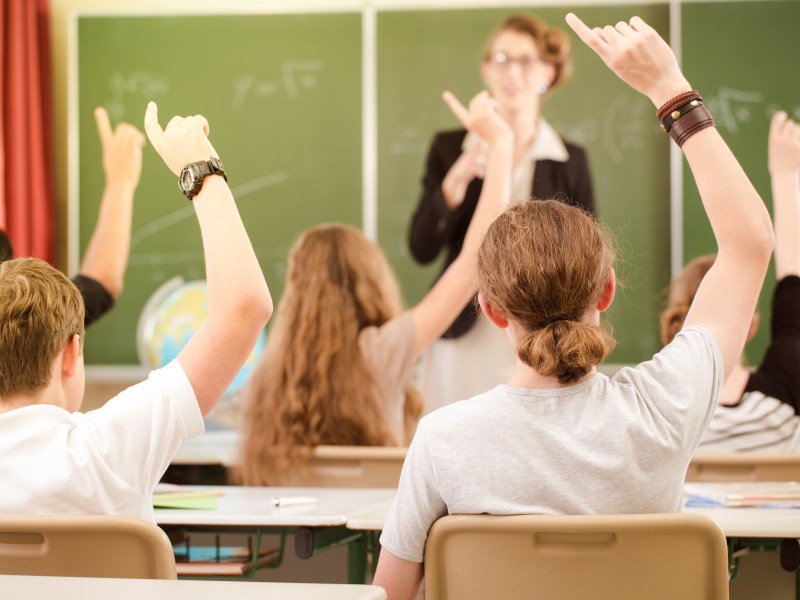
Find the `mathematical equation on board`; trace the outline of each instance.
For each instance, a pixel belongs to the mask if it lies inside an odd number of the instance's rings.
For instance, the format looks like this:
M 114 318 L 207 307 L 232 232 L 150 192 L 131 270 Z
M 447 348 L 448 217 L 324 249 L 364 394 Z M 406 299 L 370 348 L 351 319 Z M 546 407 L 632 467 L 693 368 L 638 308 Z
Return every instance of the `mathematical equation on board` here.
M 245 108 L 248 103 L 271 99 L 283 98 L 293 101 L 310 92 L 314 92 L 319 87 L 319 77 L 325 69 L 325 63 L 320 60 L 287 60 L 278 64 L 278 73 L 273 77 L 260 76 L 252 73 L 234 75 L 231 82 L 230 95 L 230 105 L 235 111 Z M 130 74 L 114 73 L 109 80 L 109 97 L 103 104 L 106 108 L 112 120 L 130 119 L 127 108 L 135 106 L 136 111 L 149 100 L 157 100 L 168 95 L 170 91 L 170 82 L 165 75 L 139 71 Z

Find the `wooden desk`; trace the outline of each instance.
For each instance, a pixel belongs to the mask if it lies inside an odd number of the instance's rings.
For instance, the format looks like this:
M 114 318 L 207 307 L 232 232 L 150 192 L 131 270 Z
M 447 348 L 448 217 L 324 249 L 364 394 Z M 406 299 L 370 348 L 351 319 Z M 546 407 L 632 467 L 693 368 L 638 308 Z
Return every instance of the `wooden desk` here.
M 364 583 L 369 554 L 377 554 L 377 528 L 347 528 L 348 519 L 364 514 L 381 514 L 379 528 L 397 491 L 393 489 L 242 487 L 224 487 L 215 510 L 190 510 L 158 509 L 154 511 L 156 524 L 166 529 L 178 527 L 191 532 L 224 532 L 228 531 L 254 533 L 256 539 L 254 547 L 260 547 L 261 534 L 281 534 L 281 557 L 286 534 L 294 534 L 295 554 L 301 558 L 306 558 L 332 547 L 347 544 L 349 559 L 348 581 L 352 583 Z M 276 498 L 311 497 L 316 498 L 316 503 L 275 508 L 271 499 Z
M 372 510 L 373 505 L 388 506 L 395 495 L 396 490 L 379 488 L 368 489 L 354 488 L 294 488 L 229 486 L 215 489 L 223 489 L 224 493 L 218 498 L 218 507 L 214 510 L 190 510 L 158 509 L 154 511 L 156 524 L 163 525 L 231 527 L 253 526 L 272 527 L 324 527 L 345 526 L 350 515 Z M 275 508 L 272 504 L 272 498 L 316 497 L 317 503 Z M 191 489 L 203 489 L 200 485 Z
M 218 600 L 222 598 L 235 598 L 239 600 L 386 600 L 386 595 L 381 587 L 361 585 L 251 582 L 154 580 L 0 575 L 0 588 L 3 600 L 28 600 L 32 598 L 57 598 L 61 600 L 142 600 Z
M 234 430 L 220 430 L 216 431 L 210 431 L 188 441 L 180 447 L 171 461 L 173 465 L 216 465 L 230 466 L 235 462 L 241 441 L 241 432 Z

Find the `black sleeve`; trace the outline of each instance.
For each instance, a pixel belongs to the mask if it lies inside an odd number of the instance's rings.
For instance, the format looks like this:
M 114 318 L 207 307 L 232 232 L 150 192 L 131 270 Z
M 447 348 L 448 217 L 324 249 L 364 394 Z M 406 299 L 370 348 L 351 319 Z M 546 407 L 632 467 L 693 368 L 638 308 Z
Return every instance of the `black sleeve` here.
M 571 193 L 571 200 L 577 205 L 583 208 L 593 215 L 597 216 L 592 182 L 587 155 L 584 149 L 570 144 L 569 150 L 571 159 L 574 163 L 575 174 L 574 187 Z
M 422 181 L 422 192 L 411 222 L 409 232 L 409 249 L 415 260 L 422 264 L 430 263 L 438 256 L 448 236 L 448 230 L 453 221 L 451 212 L 446 205 L 441 188 L 442 181 L 460 153 L 460 139 L 455 152 L 450 148 L 453 136 L 449 133 L 439 133 L 434 139 L 428 153 L 425 172 Z
M 13 248 L 10 240 L 7 234 L 4 230 L 0 229 L 0 263 L 6 260 L 10 260 L 13 256 Z
M 87 327 L 111 309 L 115 302 L 113 297 L 104 286 L 97 281 L 87 276 L 79 275 L 75 276 L 72 280 L 83 297 L 85 308 L 85 313 L 84 324 Z
M 758 391 L 766 395 L 777 399 L 794 407 L 796 413 L 800 415 L 800 278 L 794 275 L 783 278 L 776 286 L 773 296 L 771 326 L 771 340 L 760 365 L 751 375 L 745 391 Z

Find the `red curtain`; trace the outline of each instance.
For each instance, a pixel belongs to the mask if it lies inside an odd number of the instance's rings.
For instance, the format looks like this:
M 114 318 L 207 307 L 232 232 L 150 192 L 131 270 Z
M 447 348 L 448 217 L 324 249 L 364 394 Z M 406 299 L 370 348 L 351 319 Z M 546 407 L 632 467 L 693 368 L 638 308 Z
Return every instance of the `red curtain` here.
M 0 227 L 4 225 L 13 243 L 16 256 L 35 256 L 52 263 L 55 257 L 54 222 L 54 182 L 52 128 L 52 105 L 48 0 L 0 0 L 0 182 Z

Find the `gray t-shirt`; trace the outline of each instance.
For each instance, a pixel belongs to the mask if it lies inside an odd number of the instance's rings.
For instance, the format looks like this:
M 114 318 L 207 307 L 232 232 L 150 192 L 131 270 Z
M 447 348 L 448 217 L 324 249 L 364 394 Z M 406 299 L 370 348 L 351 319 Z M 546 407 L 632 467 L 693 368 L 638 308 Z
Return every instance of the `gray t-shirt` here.
M 533 389 L 498 386 L 481 395 L 439 409 L 422 419 L 405 461 L 397 495 L 380 538 L 383 547 L 399 558 L 422 563 L 427 532 L 435 520 L 448 514 L 609 514 L 675 512 L 680 510 L 683 483 L 688 463 L 710 418 L 723 384 L 723 365 L 716 342 L 705 329 L 689 326 L 648 362 L 622 369 L 612 378 L 599 374 L 579 384 L 559 389 Z

